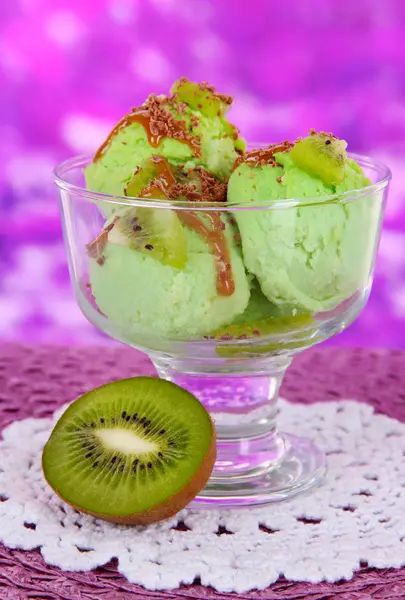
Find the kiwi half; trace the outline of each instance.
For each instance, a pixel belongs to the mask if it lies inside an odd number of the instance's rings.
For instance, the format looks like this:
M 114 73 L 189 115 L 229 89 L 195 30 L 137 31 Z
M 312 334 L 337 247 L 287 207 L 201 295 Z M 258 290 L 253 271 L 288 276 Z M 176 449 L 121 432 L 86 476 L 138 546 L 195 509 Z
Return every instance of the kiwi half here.
M 216 457 L 215 430 L 208 413 L 196 398 L 185 390 L 170 382 L 150 377 L 139 377 L 110 383 L 87 393 L 72 403 L 58 421 L 43 451 L 42 464 L 46 481 L 64 501 L 81 511 L 105 520 L 125 524 L 147 524 L 168 518 L 186 506 L 205 485 L 212 471 Z
M 344 140 L 340 140 L 331 134 L 312 132 L 309 136 L 297 141 L 291 150 L 290 155 L 295 164 L 305 171 L 323 180 L 326 185 L 336 185 L 344 180 L 345 173 L 345 165 L 347 161 L 347 155 L 346 150 L 347 144 Z

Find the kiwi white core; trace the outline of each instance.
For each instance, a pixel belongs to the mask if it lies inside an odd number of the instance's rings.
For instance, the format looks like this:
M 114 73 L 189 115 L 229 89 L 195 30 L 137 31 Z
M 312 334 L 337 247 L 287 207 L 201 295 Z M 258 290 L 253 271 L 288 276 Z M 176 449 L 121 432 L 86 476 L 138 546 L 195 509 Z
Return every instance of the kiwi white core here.
M 157 451 L 158 449 L 157 445 L 138 435 L 134 432 L 126 429 L 112 428 L 106 428 L 104 429 L 100 429 L 95 432 L 105 448 L 112 450 L 119 451 L 126 454 L 145 454 Z
M 124 246 L 128 246 L 129 244 L 129 240 L 128 236 L 126 236 L 120 231 L 118 227 L 114 226 L 108 234 L 108 241 L 111 243 L 120 245 Z

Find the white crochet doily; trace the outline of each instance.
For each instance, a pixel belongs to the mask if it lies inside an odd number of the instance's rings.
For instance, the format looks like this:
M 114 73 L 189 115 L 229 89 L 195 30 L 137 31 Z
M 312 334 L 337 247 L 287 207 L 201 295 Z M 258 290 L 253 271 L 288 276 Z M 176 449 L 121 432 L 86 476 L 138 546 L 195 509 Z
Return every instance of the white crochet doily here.
M 28 419 L 14 423 L 3 431 L 3 439 L 0 443 L 0 540 L 10 548 L 31 549 L 39 546 L 46 562 L 66 570 L 85 571 L 104 564 L 114 557 L 118 560 L 118 570 L 131 581 L 152 589 L 172 589 L 200 578 L 202 585 L 210 585 L 223 592 L 266 588 L 282 574 L 289 580 L 316 582 L 349 579 L 362 562 L 377 568 L 405 566 L 405 424 L 382 415 L 376 415 L 370 406 L 350 401 L 319 403 L 308 406 L 296 405 L 281 401 L 279 422 L 282 430 L 311 437 L 327 452 L 329 469 L 324 485 L 313 492 L 288 502 L 254 509 L 209 511 L 187 509 L 168 521 L 148 527 L 130 528 L 106 523 L 78 513 L 62 502 L 47 486 L 41 473 L 41 450 L 49 435 L 54 422 L 50 419 Z

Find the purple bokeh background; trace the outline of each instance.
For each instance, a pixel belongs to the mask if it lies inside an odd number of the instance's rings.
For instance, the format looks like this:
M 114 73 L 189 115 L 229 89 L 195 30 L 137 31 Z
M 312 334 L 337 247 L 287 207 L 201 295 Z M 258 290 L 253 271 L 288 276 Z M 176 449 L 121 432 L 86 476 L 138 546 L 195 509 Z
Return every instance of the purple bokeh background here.
M 0 340 L 77 343 L 99 342 L 112 343 L 85 321 L 76 305 L 70 290 L 51 171 L 54 164 L 69 155 L 93 151 L 117 119 L 132 106 L 142 102 L 150 91 L 167 91 L 174 79 L 184 74 L 197 80 L 208 79 L 223 91 L 236 95 L 232 118 L 248 139 L 275 141 L 303 134 L 310 127 L 330 130 L 349 141 L 350 150 L 369 153 L 390 165 L 394 175 L 379 255 L 375 284 L 367 307 L 357 323 L 333 342 L 340 344 L 405 347 L 405 80 L 405 3 L 401 0 L 296 0 L 284 3 L 260 0 L 0 0 Z

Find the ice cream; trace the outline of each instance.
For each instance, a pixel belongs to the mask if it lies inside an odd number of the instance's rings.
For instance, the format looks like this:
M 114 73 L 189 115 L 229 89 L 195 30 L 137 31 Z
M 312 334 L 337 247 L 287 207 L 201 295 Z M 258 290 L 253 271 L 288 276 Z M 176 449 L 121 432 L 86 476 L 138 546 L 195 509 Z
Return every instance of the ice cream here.
M 252 210 L 234 213 L 241 237 L 243 258 L 246 269 L 257 277 L 262 291 L 271 302 L 281 307 L 291 307 L 315 313 L 332 309 L 355 292 L 360 281 L 367 280 L 374 247 L 366 241 L 375 239 L 369 229 L 378 226 L 378 217 L 375 213 L 373 203 L 366 197 L 345 203 L 330 202 L 325 197 L 364 187 L 370 183 L 356 163 L 346 157 L 345 144 L 328 134 L 316 135 L 314 131 L 310 137 L 295 144 L 287 142 L 252 151 L 239 159 L 228 183 L 228 204 L 248 203 Z M 311 205 L 273 210 L 254 210 L 258 206 L 264 207 L 269 200 L 301 199 L 312 197 Z M 297 151 L 300 143 L 305 145 L 302 157 Z M 314 146 L 305 148 L 308 139 Z
M 235 238 L 236 228 L 219 212 L 139 208 L 131 208 L 112 219 L 89 249 L 94 259 L 90 263 L 90 282 L 99 308 L 115 326 L 129 336 L 139 334 L 181 339 L 201 337 L 227 323 L 246 309 L 250 295 L 250 285 Z M 173 169 L 165 158 L 155 156 L 137 171 L 125 188 L 139 197 L 161 197 L 166 194 L 171 197 L 204 201 L 225 201 L 227 186 L 201 168 L 186 170 Z M 145 171 L 150 173 L 156 174 L 146 187 L 142 187 Z
M 308 137 L 292 142 L 285 142 L 244 153 L 244 142 L 225 116 L 232 98 L 217 93 L 207 84 L 196 85 L 183 78 L 173 86 L 171 97 L 151 95 L 143 106 L 133 110 L 120 121 L 96 153 L 85 174 L 88 187 L 96 191 L 143 199 L 142 206 L 117 205 L 98 202 L 99 207 L 106 220 L 103 230 L 87 245 L 91 289 L 98 311 L 108 319 L 110 328 L 117 337 L 137 341 L 141 335 L 176 340 L 205 339 L 238 340 L 238 349 L 224 348 L 224 357 L 244 352 L 245 339 L 296 332 L 288 341 L 291 347 L 307 344 L 308 330 L 316 331 L 315 315 L 332 309 L 367 285 L 379 220 L 380 203 L 372 203 L 369 195 L 348 202 L 335 200 L 347 191 L 364 188 L 370 183 L 358 165 L 347 156 L 345 142 L 330 134 L 312 132 Z M 280 346 L 277 341 L 256 348 L 256 352 L 272 351 Z
M 212 255 L 208 249 L 201 249 L 197 234 L 185 228 L 187 248 L 187 261 L 184 269 L 177 269 L 119 244 L 107 243 L 104 254 L 105 262 L 101 266 L 94 261 L 90 265 L 90 277 L 94 296 L 101 311 L 119 328 L 129 337 L 138 334 L 166 337 L 170 339 L 184 339 L 201 337 L 223 325 L 245 310 L 249 297 L 249 288 L 243 264 L 239 252 L 233 248 L 231 252 L 235 290 L 231 296 L 225 296 L 217 293 L 215 266 Z
M 206 84 L 195 84 L 184 78 L 174 84 L 170 97 L 151 94 L 142 106 L 134 108 L 118 122 L 96 153 L 93 161 L 87 168 L 85 172 L 87 187 L 92 190 L 114 195 L 123 195 L 125 186 L 136 168 L 147 158 L 153 155 L 160 155 L 168 159 L 172 165 L 183 165 L 187 168 L 202 166 L 222 180 L 227 180 L 238 153 L 244 150 L 245 142 L 238 134 L 238 130 L 226 119 L 226 113 L 232 102 L 232 97 L 216 93 L 214 88 Z

